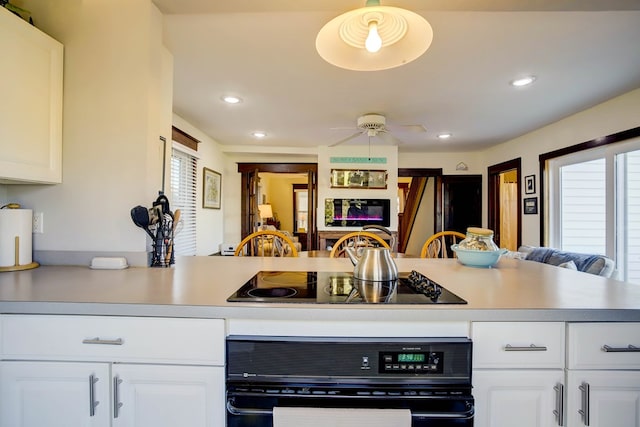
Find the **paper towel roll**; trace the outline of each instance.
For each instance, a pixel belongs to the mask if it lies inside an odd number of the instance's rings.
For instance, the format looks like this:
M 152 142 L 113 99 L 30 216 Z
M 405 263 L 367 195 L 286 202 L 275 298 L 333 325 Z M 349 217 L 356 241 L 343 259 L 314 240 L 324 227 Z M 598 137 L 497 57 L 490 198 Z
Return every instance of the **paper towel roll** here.
M 16 236 L 19 238 L 18 265 L 26 265 L 32 263 L 32 227 L 33 215 L 31 209 L 0 209 L 0 267 L 6 267 L 15 266 L 16 257 L 15 244 Z

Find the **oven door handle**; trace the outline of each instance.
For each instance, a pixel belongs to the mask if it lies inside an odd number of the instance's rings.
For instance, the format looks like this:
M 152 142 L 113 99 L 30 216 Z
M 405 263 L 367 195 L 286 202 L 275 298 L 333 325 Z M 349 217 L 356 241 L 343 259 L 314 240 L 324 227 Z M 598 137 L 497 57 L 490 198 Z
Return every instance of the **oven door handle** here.
M 226 407 L 228 412 L 233 415 L 273 415 L 273 410 L 266 409 L 250 408 L 239 408 L 232 404 L 232 399 L 227 399 Z
M 465 420 L 474 418 L 474 409 L 472 406 L 468 411 L 462 412 L 412 412 L 411 416 L 415 418 L 434 418 L 457 419 Z M 235 415 L 273 415 L 273 410 L 268 409 L 248 408 L 238 408 L 230 401 L 233 399 L 228 399 L 226 405 L 227 410 L 230 414 Z

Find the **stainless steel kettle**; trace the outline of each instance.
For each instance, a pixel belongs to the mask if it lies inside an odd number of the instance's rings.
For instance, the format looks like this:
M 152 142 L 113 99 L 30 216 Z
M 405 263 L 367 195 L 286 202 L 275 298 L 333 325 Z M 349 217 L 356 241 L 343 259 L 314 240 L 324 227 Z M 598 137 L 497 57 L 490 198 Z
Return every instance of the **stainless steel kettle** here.
M 369 247 L 359 248 L 358 251 L 362 251 L 360 256 L 353 247 L 347 247 L 345 251 L 354 265 L 354 278 L 365 281 L 395 281 L 398 277 L 398 270 L 396 265 L 391 256 L 389 249 L 382 247 Z

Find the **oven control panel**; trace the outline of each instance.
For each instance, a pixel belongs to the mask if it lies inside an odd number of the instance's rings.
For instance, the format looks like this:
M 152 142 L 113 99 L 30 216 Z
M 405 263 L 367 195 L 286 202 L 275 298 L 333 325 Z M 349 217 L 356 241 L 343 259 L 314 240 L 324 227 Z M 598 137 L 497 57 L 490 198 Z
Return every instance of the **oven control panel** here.
M 389 373 L 416 374 L 439 374 L 443 373 L 444 359 L 444 353 L 436 351 L 432 352 L 415 351 L 407 352 L 383 352 L 379 353 L 379 373 L 385 374 Z

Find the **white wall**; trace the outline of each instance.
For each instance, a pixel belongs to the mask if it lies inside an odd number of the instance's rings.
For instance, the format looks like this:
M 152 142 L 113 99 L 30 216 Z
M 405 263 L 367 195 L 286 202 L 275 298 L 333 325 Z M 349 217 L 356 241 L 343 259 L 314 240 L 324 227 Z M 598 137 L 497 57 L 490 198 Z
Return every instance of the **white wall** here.
M 557 122 L 515 139 L 488 149 L 479 154 L 485 168 L 518 157 L 522 157 L 522 176 L 536 175 L 536 195 L 525 195 L 522 187 L 523 197 L 540 196 L 539 155 L 545 153 L 640 126 L 640 89 L 638 89 L 561 120 Z M 522 215 L 522 244 L 527 245 L 541 245 L 539 235 L 541 211 L 538 215 Z M 483 193 L 486 205 L 486 194 L 487 182 L 483 179 Z M 487 212 L 485 207 L 482 212 Z
M 336 230 L 335 228 L 325 226 L 325 217 L 324 213 L 325 199 L 330 198 L 356 198 L 391 199 L 389 230 L 397 231 L 398 225 L 397 185 L 398 153 L 397 146 L 372 146 L 370 153 L 367 145 L 342 145 L 334 147 L 323 146 L 318 148 L 318 194 L 317 227 L 318 231 Z M 372 189 L 330 188 L 331 169 L 341 169 L 386 170 L 388 174 L 387 189 Z M 331 157 L 354 157 L 368 159 L 369 154 L 374 158 L 385 158 L 385 163 L 331 163 Z M 362 227 L 341 227 L 340 231 L 357 231 Z
M 223 196 L 224 216 L 224 243 L 238 244 L 241 240 L 241 175 L 237 170 L 237 163 L 317 163 L 316 149 L 297 149 L 290 147 L 241 147 L 221 146 L 222 151 L 226 154 L 225 175 L 223 179 Z
M 200 141 L 197 152 L 198 161 L 196 203 L 197 208 L 196 217 L 196 255 L 210 255 L 219 251 L 219 244 L 224 242 L 225 212 L 230 207 L 225 199 L 229 191 L 235 191 L 226 185 L 230 173 L 227 168 L 228 164 L 227 156 L 221 152 L 219 144 L 201 131 L 178 115 L 173 114 L 173 125 Z M 211 169 L 222 174 L 222 200 L 220 209 L 206 209 L 202 208 L 203 167 Z M 239 190 L 239 185 L 235 190 Z
M 150 205 L 161 186 L 162 160 L 161 135 L 171 140 L 171 55 L 163 48 L 161 40 L 162 16 L 149 0 L 78 1 L 74 0 L 23 0 L 19 4 L 32 12 L 39 27 L 65 45 L 63 153 L 63 183 L 59 185 L 0 185 L 0 200 L 15 202 L 44 213 L 44 234 L 34 236 L 35 261 L 49 253 L 76 253 L 145 255 L 150 246 L 146 234 L 132 223 L 129 212 L 134 205 Z M 539 187 L 538 164 L 539 154 L 639 126 L 640 112 L 640 88 L 498 146 L 478 152 L 405 153 L 395 154 L 385 169 L 442 167 L 445 174 L 483 174 L 483 221 L 486 225 L 486 170 L 488 166 L 518 157 L 522 158 L 523 176 L 534 174 Z M 310 149 L 217 146 L 213 141 L 211 146 L 202 147 L 203 164 L 222 173 L 222 210 L 203 210 L 202 230 L 198 230 L 199 253 L 206 254 L 216 250 L 220 239 L 224 242 L 240 242 L 240 177 L 236 162 L 319 162 L 319 207 L 323 206 L 324 199 L 348 190 L 330 191 L 328 185 L 330 168 L 328 148 Z M 525 215 L 523 219 L 523 244 L 539 244 L 539 215 Z M 389 194 L 378 189 L 371 193 L 395 200 L 395 174 L 390 173 Z M 466 172 L 459 172 L 454 168 L 461 161 L 470 166 Z M 360 155 L 348 150 L 344 155 Z
M 169 141 L 171 136 L 172 65 L 170 56 L 161 43 L 162 15 L 150 1 L 113 0 L 106 2 L 79 2 L 72 0 L 28 0 L 22 5 L 32 12 L 40 28 L 64 44 L 63 183 L 58 185 L 19 185 L 7 187 L 7 198 L 44 214 L 44 234 L 34 234 L 34 259 L 43 263 L 57 263 L 61 253 L 68 252 L 62 263 L 89 263 L 85 257 L 75 258 L 71 254 L 89 253 L 100 254 L 126 254 L 131 264 L 146 263 L 148 245 L 146 233 L 134 225 L 129 210 L 136 205 L 151 205 L 161 187 L 163 145 L 158 137 L 165 136 Z M 54 258 L 47 258 L 55 252 Z

